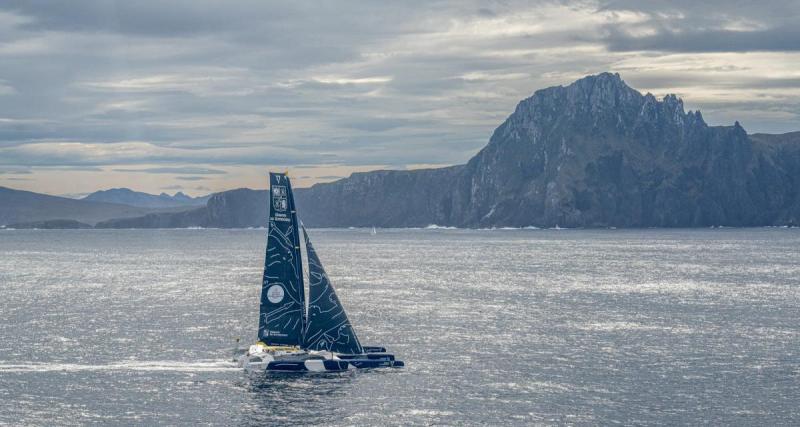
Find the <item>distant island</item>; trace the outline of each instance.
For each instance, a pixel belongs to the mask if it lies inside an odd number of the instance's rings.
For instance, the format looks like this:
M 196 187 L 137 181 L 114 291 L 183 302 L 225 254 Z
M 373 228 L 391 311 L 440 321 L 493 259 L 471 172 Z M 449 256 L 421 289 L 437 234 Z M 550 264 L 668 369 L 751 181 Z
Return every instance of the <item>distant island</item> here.
M 539 90 L 519 103 L 514 111 L 493 133 L 488 144 L 466 164 L 443 168 L 402 171 L 384 170 L 353 174 L 347 178 L 295 191 L 304 224 L 314 227 L 417 227 L 432 224 L 460 227 L 678 227 L 799 225 L 800 221 L 800 133 L 748 135 L 738 122 L 730 126 L 708 126 L 699 111 L 685 112 L 682 100 L 671 94 L 660 100 L 632 89 L 617 74 L 603 73 L 580 79 L 572 84 Z M 99 228 L 259 227 L 267 222 L 267 191 L 237 189 L 214 194 L 193 204 L 129 206 L 124 198 L 65 201 L 43 195 L 20 197 L 17 190 L 0 188 L 0 225 L 21 222 L 68 220 L 83 222 Z

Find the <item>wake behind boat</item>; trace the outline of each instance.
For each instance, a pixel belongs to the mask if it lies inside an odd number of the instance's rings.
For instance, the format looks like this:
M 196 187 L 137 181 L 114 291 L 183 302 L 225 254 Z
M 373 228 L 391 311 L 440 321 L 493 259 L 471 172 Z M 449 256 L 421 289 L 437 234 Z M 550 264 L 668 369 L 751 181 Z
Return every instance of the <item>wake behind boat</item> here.
M 259 341 L 235 356 L 239 366 L 251 372 L 335 372 L 358 368 L 401 367 L 405 365 L 382 347 L 361 345 L 305 230 L 298 221 L 290 182 L 287 174 L 270 173 L 270 209 L 265 266 L 262 284 L 258 334 Z M 305 257 L 308 265 L 308 291 L 306 295 L 303 261 Z M 301 243 L 300 230 L 304 238 Z

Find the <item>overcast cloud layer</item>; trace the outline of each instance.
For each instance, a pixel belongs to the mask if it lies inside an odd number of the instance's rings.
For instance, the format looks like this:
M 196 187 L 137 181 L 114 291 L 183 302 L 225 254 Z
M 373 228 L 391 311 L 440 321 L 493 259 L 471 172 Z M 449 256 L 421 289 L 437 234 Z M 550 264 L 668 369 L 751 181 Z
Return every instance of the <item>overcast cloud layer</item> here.
M 77 194 L 120 185 L 151 192 L 180 190 L 197 194 L 243 186 L 264 187 L 267 168 L 290 168 L 302 186 L 338 178 L 353 171 L 463 163 L 479 149 L 520 99 L 543 87 L 568 83 L 589 73 L 617 71 L 632 87 L 661 96 L 671 92 L 683 97 L 688 108 L 701 110 L 710 124 L 729 124 L 738 119 L 749 132 L 784 132 L 800 129 L 800 1 L 750 3 L 722 1 L 643 2 L 639 1 L 585 2 L 316 2 L 94 1 L 3 1 L 0 6 L 0 185 L 58 194 Z

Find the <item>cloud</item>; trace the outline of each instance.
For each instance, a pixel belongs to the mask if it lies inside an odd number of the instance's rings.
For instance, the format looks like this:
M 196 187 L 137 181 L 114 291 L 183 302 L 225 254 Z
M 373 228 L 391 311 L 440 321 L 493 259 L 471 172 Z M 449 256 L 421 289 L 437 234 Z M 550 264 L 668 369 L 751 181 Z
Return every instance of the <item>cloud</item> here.
M 65 2 L 7 0 L 0 5 L 0 166 L 29 168 L 36 179 L 53 180 L 46 167 L 95 167 L 93 178 L 79 183 L 86 186 L 136 175 L 152 190 L 202 176 L 215 191 L 230 185 L 261 185 L 253 169 L 269 166 L 335 165 L 343 175 L 366 165 L 456 164 L 465 162 L 485 145 L 493 130 L 511 113 L 519 100 L 544 87 L 566 84 L 587 74 L 616 70 L 637 89 L 656 93 L 675 92 L 713 124 L 746 123 L 749 131 L 778 132 L 796 130 L 800 112 L 800 31 L 796 30 L 800 3 L 789 0 L 731 6 L 722 0 L 696 1 L 583 0 L 579 1 L 423 2 L 380 3 L 350 0 L 327 3 L 241 1 L 230 4 L 207 0 L 156 1 L 84 0 Z
M 9 174 L 18 175 L 31 174 L 33 173 L 30 168 L 23 167 L 19 167 L 8 166 L 0 168 L 0 174 Z
M 316 82 L 324 84 L 345 85 L 353 85 L 376 84 L 391 82 L 394 78 L 390 76 L 360 77 L 332 76 L 324 76 L 322 77 L 313 77 L 312 80 Z
M 800 51 L 800 31 L 796 24 L 800 11 L 800 3 L 789 1 L 775 1 L 766 6 L 759 3 L 743 3 L 732 9 L 728 2 L 720 1 L 694 2 L 685 1 L 665 2 L 639 2 L 622 0 L 607 2 L 599 6 L 601 10 L 612 13 L 635 13 L 640 18 L 631 22 L 616 22 L 603 25 L 605 35 L 602 39 L 611 51 L 713 52 L 745 52 L 768 51 L 789 52 Z
M 477 14 L 481 16 L 488 17 L 494 17 L 497 15 L 491 9 L 485 8 L 480 8 L 477 10 Z
M 530 75 L 526 73 L 493 73 L 481 71 L 474 71 L 463 74 L 457 78 L 467 81 L 480 81 L 513 80 L 526 79 L 530 77 Z
M 609 31 L 609 36 L 605 39 L 610 49 L 614 51 L 629 51 L 652 50 L 674 52 L 740 52 L 763 51 L 800 51 L 800 28 L 794 25 L 789 27 L 773 28 L 762 30 L 727 30 L 723 29 L 676 31 L 669 29 L 658 29 L 655 33 L 639 36 L 615 30 Z
M 87 192 L 84 192 L 80 193 L 65 193 L 59 194 L 59 196 L 64 197 L 75 199 L 81 199 L 87 196 L 92 193 Z
M 374 117 L 363 120 L 357 120 L 343 121 L 342 126 L 348 128 L 370 132 L 382 132 L 399 128 L 409 125 L 412 121 L 408 119 L 396 118 L 386 118 Z M 420 120 L 418 123 L 422 123 Z
M 159 167 L 157 168 L 133 169 L 113 169 L 114 171 L 119 172 L 141 173 L 160 174 L 183 174 L 206 175 L 220 175 L 227 174 L 227 172 L 222 170 L 206 168 L 186 167 Z
M 0 96 L 16 94 L 17 92 L 15 89 L 6 82 L 2 80 L 0 80 Z

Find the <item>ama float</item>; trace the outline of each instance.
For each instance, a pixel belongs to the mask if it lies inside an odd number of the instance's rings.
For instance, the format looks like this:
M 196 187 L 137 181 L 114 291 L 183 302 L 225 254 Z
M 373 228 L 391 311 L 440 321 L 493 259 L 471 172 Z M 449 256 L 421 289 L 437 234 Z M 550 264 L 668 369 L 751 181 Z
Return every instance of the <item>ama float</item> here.
M 401 367 L 405 365 L 382 347 L 362 346 L 304 228 L 297 217 L 291 185 L 287 174 L 270 173 L 270 207 L 265 265 L 262 285 L 257 343 L 246 349 L 238 350 L 235 358 L 239 366 L 250 372 L 332 372 L 364 368 Z M 308 262 L 308 289 L 306 293 L 303 258 Z

